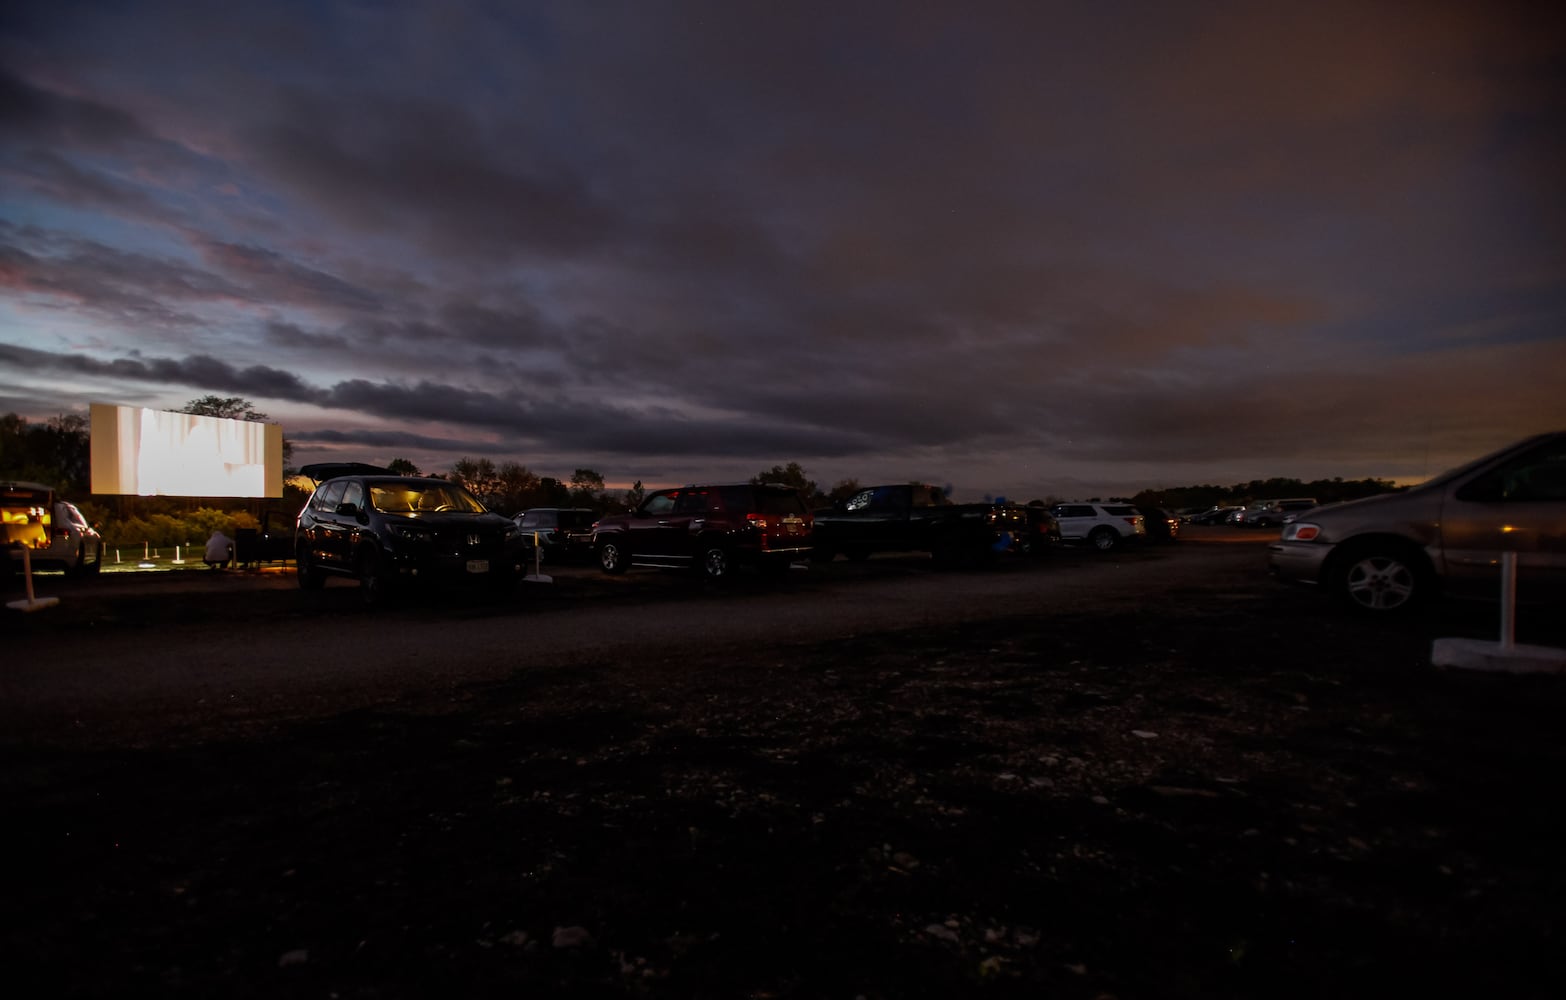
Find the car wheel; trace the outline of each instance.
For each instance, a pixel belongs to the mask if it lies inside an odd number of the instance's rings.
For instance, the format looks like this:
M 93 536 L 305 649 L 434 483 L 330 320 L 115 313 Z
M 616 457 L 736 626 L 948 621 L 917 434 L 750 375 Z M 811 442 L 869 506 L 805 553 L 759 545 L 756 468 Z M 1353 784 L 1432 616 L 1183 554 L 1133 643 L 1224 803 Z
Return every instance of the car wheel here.
M 627 568 L 625 554 L 618 542 L 612 541 L 604 541 L 599 544 L 597 551 L 597 556 L 600 568 L 605 573 L 614 575 L 624 573 Z
M 1390 616 L 1410 613 L 1425 603 L 1434 587 L 1434 578 L 1422 556 L 1397 546 L 1362 547 L 1347 553 L 1337 562 L 1334 575 L 1335 587 L 1339 595 L 1355 611 L 1378 616 Z
M 325 579 L 323 574 L 312 558 L 307 548 L 301 547 L 296 554 L 296 569 L 299 586 L 304 590 L 320 590 L 324 585 Z
M 72 577 L 81 577 L 85 572 L 86 560 L 85 543 L 79 543 L 77 551 L 73 560 L 66 568 L 66 575 Z
M 383 556 L 374 546 L 367 546 L 359 552 L 355 563 L 357 576 L 360 582 L 362 600 L 366 607 L 383 607 L 390 599 L 393 587 Z
M 728 576 L 730 571 L 730 558 L 726 549 L 719 545 L 710 545 L 701 549 L 700 560 L 698 566 L 701 575 L 708 580 L 719 580 Z
M 1088 540 L 1098 551 L 1109 551 L 1115 548 L 1121 540 L 1119 534 L 1113 529 L 1106 527 L 1099 527 L 1090 532 Z
M 97 575 L 100 571 L 102 566 L 104 554 L 102 543 L 100 542 L 95 551 L 95 555 L 91 562 L 87 563 L 84 568 L 86 573 L 93 575 Z

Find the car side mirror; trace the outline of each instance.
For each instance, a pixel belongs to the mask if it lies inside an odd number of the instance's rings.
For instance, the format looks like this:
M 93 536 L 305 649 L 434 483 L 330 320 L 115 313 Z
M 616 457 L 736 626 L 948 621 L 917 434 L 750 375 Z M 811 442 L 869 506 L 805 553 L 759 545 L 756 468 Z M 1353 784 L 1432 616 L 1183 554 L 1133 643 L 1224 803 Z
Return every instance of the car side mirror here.
M 343 516 L 351 516 L 356 517 L 361 513 L 358 505 L 351 502 L 345 502 L 337 504 L 336 513 Z

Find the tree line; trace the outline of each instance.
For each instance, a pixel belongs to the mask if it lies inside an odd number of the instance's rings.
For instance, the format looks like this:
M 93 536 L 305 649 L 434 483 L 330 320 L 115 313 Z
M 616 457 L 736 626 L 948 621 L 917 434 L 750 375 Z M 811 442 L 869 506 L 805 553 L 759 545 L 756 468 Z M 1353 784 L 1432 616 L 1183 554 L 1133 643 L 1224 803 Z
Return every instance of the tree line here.
M 293 483 L 292 444 L 284 440 L 285 483 L 283 499 L 253 501 L 221 508 L 191 498 L 95 497 L 90 494 L 90 427 L 87 417 L 66 413 L 37 424 L 10 412 L 0 417 L 0 479 L 38 482 L 51 486 L 62 498 L 74 501 L 110 544 L 170 546 L 203 540 L 217 527 L 230 534 L 237 528 L 258 528 L 264 518 L 289 524 L 310 493 Z M 425 472 L 403 457 L 388 462 L 388 470 L 401 475 L 431 475 L 460 483 L 492 509 L 508 516 L 533 507 L 587 507 L 602 515 L 636 508 L 647 493 L 639 480 L 628 490 L 608 490 L 604 476 L 593 469 L 577 468 L 568 479 L 541 475 L 519 463 L 464 457 L 442 472 Z M 1385 479 L 1343 480 L 1271 478 L 1226 486 L 1201 485 L 1142 491 L 1124 501 L 1179 510 L 1217 505 L 1241 505 L 1259 500 L 1309 496 L 1324 504 L 1398 490 Z M 852 496 L 862 488 L 857 479 L 843 479 L 823 490 L 796 461 L 760 471 L 750 482 L 780 482 L 800 490 L 814 508 Z M 265 422 L 268 418 L 244 398 L 208 395 L 190 401 L 180 412 Z M 1071 498 L 1047 496 L 1029 501 L 1046 505 Z

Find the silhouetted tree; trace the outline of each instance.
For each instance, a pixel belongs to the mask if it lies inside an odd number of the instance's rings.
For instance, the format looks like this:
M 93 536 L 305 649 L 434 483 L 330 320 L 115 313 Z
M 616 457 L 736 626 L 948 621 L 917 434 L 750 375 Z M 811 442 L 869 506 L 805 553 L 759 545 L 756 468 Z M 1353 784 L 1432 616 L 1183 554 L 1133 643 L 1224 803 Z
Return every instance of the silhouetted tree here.
M 90 427 L 87 418 L 74 414 L 63 414 L 50 418 L 42 425 L 31 424 L 13 412 L 0 418 L 0 478 L 41 482 L 64 494 L 80 496 L 88 491 L 90 474 Z
M 602 505 L 600 495 L 605 488 L 604 477 L 592 469 L 575 469 L 570 483 L 572 502 L 574 506 L 597 508 Z
M 826 504 L 826 496 L 821 494 L 815 482 L 809 479 L 800 465 L 796 462 L 791 462 L 786 466 L 776 466 L 753 477 L 750 482 L 754 484 L 769 483 L 780 483 L 794 487 L 802 492 L 808 504 L 815 506 Z
M 251 402 L 241 397 L 222 397 L 215 395 L 208 395 L 188 401 L 178 412 L 199 415 L 264 423 L 271 422 L 267 414 L 256 410 Z M 285 435 L 282 441 L 283 472 L 285 479 L 298 473 L 293 466 L 293 445 Z
M 411 461 L 404 458 L 395 458 L 388 462 L 386 468 L 391 472 L 397 475 L 408 476 L 421 476 L 419 469 Z

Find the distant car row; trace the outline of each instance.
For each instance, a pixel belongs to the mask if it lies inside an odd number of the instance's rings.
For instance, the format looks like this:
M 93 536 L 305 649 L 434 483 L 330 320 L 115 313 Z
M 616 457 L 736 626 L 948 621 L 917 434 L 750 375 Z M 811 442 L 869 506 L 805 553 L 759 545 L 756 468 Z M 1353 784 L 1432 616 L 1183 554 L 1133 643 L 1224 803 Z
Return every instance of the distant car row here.
M 951 504 L 940 489 L 911 483 L 869 487 L 824 509 L 810 510 L 799 490 L 780 484 L 697 484 L 651 492 L 633 511 L 598 517 L 588 508 L 533 508 L 508 518 L 492 512 L 458 484 L 445 480 L 397 476 L 374 466 L 323 464 L 301 470 L 319 484 L 298 516 L 293 552 L 301 587 L 315 590 L 331 575 L 357 578 L 372 604 L 391 588 L 416 582 L 461 580 L 503 591 L 541 562 L 594 561 L 604 573 L 619 574 L 634 566 L 691 569 L 707 579 L 722 579 L 739 565 L 774 574 L 801 560 L 862 559 L 881 551 L 927 551 L 938 565 L 969 565 L 1002 553 L 1037 554 L 1065 541 L 1083 541 L 1103 551 L 1150 535 L 1174 538 L 1179 520 L 1165 511 L 1114 504 L 1060 504 L 1051 509 L 995 503 Z
M 1226 524 L 1243 527 L 1277 527 L 1289 521 L 1293 515 L 1318 507 L 1318 502 L 1313 498 L 1289 498 L 1285 499 L 1261 501 L 1245 506 L 1216 505 L 1205 510 L 1187 515 L 1184 519 L 1190 523 L 1202 525 Z

